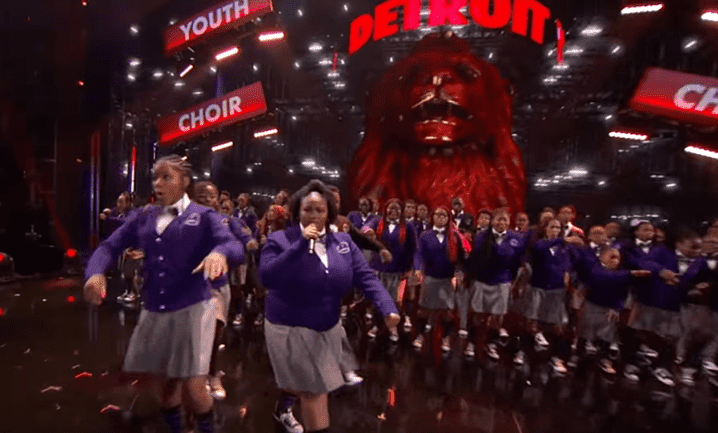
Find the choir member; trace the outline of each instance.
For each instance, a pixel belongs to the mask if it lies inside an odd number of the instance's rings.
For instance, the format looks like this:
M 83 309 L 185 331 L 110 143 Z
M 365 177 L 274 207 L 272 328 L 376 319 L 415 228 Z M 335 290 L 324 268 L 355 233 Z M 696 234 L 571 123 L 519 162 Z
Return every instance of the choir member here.
M 490 225 L 492 217 L 492 211 L 484 208 L 479 211 L 477 215 L 477 231 L 481 232 L 487 229 Z
M 144 286 L 145 303 L 130 341 L 123 368 L 125 372 L 155 375 L 164 379 L 162 412 L 173 433 L 182 432 L 180 408 L 183 392 L 189 396 L 190 408 L 196 416 L 197 430 L 203 433 L 213 431 L 212 399 L 206 387 L 206 383 L 216 322 L 211 289 L 226 284 L 228 264 L 239 264 L 244 258 L 243 247 L 222 223 L 219 215 L 213 210 L 190 201 L 186 193 L 192 179 L 191 167 L 177 155 L 158 159 L 154 167 L 154 188 L 160 206 L 149 206 L 138 212 L 95 250 L 86 268 L 85 299 L 91 304 L 99 306 L 106 295 L 105 270 L 124 249 L 132 245 L 145 251 Z
M 567 205 L 560 208 L 557 218 L 559 219 L 562 224 L 562 237 L 566 238 L 572 235 L 576 235 L 580 237 L 585 237 L 583 230 L 573 224 L 576 218 L 577 214 L 575 207 L 572 205 Z
M 408 279 L 410 273 L 420 269 L 420 262 L 421 258 L 418 249 L 418 241 L 416 231 L 413 225 L 406 223 L 403 218 L 401 202 L 397 199 L 390 199 L 386 204 L 383 218 L 372 224 L 371 228 L 375 231 L 378 240 L 385 245 L 392 255 L 392 261 L 388 263 L 383 263 L 378 255 L 373 255 L 370 265 L 377 272 L 382 283 L 399 307 L 398 291 L 400 285 Z M 371 338 L 375 338 L 379 329 L 375 324 L 370 330 L 368 334 Z M 398 341 L 398 330 L 392 329 L 390 337 L 392 342 Z
M 237 207 L 235 211 L 235 217 L 242 219 L 249 228 L 254 232 L 258 218 L 254 208 L 250 203 L 250 197 L 248 193 L 243 193 L 238 196 L 237 201 Z
M 292 196 L 290 208 L 293 219 L 299 223 L 284 230 L 270 234 L 261 254 L 259 273 L 262 284 L 267 287 L 265 338 L 277 386 L 284 391 L 277 404 L 274 415 L 278 422 L 291 431 L 302 431 L 292 413 L 291 407 L 297 395 L 301 401 L 302 420 L 308 432 L 327 432 L 330 425 L 327 394 L 345 384 L 341 373 L 342 329 L 340 318 L 341 299 L 354 287 L 358 287 L 383 315 L 389 328 L 394 329 L 399 321 L 396 307 L 348 234 L 332 232 L 329 226 L 338 213 L 331 193 L 321 181 L 313 180 Z
M 460 227 L 464 223 L 473 226 L 474 224 L 474 220 L 473 215 L 469 214 L 464 211 L 464 201 L 459 197 L 454 197 L 451 204 L 452 206 L 452 219 L 456 227 Z
M 430 330 L 440 315 L 442 322 L 443 333 L 442 340 L 442 350 L 446 352 L 450 351 L 450 342 L 453 325 L 452 311 L 455 307 L 455 286 L 453 281 L 457 268 L 466 258 L 461 236 L 450 219 L 450 212 L 448 208 L 441 206 L 434 211 L 433 218 L 433 228 L 420 236 L 419 243 L 419 248 L 422 258 L 422 270 L 419 276 L 419 280 L 423 280 L 423 288 L 419 304 L 424 313 L 419 328 L 419 334 L 414 343 L 414 347 L 421 348 L 424 340 L 424 333 Z M 426 316 L 428 312 L 429 325 L 425 327 Z
M 471 340 L 466 349 L 466 356 L 474 356 L 474 342 L 486 340 L 477 334 L 478 316 L 482 316 L 482 322 L 490 328 L 489 343 L 485 349 L 490 358 L 495 359 L 499 357 L 497 350 L 495 337 L 508 338 L 508 333 L 502 327 L 503 315 L 507 312 L 510 288 L 514 277 L 513 271 L 517 269 L 526 249 L 525 239 L 517 233 L 509 231 L 510 216 L 507 209 L 501 208 L 493 212 L 491 224 L 488 229 L 476 235 L 466 270 L 467 278 L 471 285 L 469 304 L 474 315 L 474 322 L 469 332 Z
M 349 220 L 356 228 L 361 230 L 363 227 L 371 225 L 378 220 L 378 217 L 372 213 L 372 201 L 367 197 L 363 197 L 359 199 L 358 205 L 359 207 L 358 211 L 351 211 L 347 217 Z

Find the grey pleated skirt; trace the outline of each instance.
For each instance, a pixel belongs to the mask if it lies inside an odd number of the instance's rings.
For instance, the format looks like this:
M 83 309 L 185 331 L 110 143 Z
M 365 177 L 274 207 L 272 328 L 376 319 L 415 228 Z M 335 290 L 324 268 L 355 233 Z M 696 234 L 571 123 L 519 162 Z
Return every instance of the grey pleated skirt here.
M 220 321 L 226 325 L 227 323 L 231 301 L 231 290 L 229 284 L 223 286 L 218 289 L 213 289 L 212 292 L 213 299 L 215 303 L 216 315 L 216 320 Z
M 564 325 L 568 324 L 568 315 L 566 307 L 568 293 L 566 289 L 547 290 L 539 288 L 533 288 L 533 304 L 531 313 L 535 312 L 536 320 L 540 322 L 557 325 Z
M 675 339 L 679 338 L 682 332 L 680 312 L 665 310 L 651 306 L 647 306 L 635 300 L 633 308 L 635 312 L 629 324 L 630 327 L 637 330 L 649 331 L 667 339 Z
M 143 309 L 130 340 L 122 370 L 129 373 L 145 373 L 170 378 L 189 378 L 208 374 L 216 325 L 216 301 L 212 299 L 197 303 L 175 312 L 152 312 Z
M 701 334 L 710 332 L 711 324 L 711 313 L 710 308 L 706 305 L 692 304 L 689 303 L 681 305 L 680 309 L 681 325 L 684 333 L 694 333 Z
M 583 307 L 581 319 L 581 337 L 591 342 L 598 340 L 602 340 L 611 343 L 618 343 L 618 327 L 619 325 L 617 320 L 608 320 L 608 315 L 612 309 L 610 308 L 598 305 L 586 300 Z
M 320 332 L 305 327 L 293 327 L 271 323 L 266 319 L 264 328 L 266 343 L 277 386 L 281 389 L 311 393 L 326 393 L 331 392 L 343 386 L 345 381 L 342 373 L 343 351 L 342 338 L 344 331 L 340 322 L 328 331 Z
M 394 301 L 397 302 L 398 300 L 398 290 L 401 279 L 402 273 L 389 273 L 379 272 L 378 275 L 381 282 L 387 290 Z
M 442 309 L 454 309 L 456 305 L 456 293 L 453 286 L 451 278 L 443 279 L 434 278 L 430 276 L 426 276 L 424 280 L 420 298 L 419 305 L 423 308 L 435 310 Z
M 474 281 L 471 287 L 469 305 L 474 312 L 481 313 L 486 313 L 494 315 L 505 315 L 508 309 L 508 305 L 511 283 L 503 283 L 496 285 L 488 285 L 482 282 Z

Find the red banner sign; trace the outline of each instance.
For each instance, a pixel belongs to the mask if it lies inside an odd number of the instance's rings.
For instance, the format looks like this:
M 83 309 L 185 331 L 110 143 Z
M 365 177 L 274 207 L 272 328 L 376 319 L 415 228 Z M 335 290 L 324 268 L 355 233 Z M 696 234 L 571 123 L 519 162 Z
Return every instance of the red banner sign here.
M 544 41 L 545 26 L 551 15 L 550 9 L 536 0 L 430 0 L 429 5 L 428 27 L 436 27 L 450 25 L 455 26 L 468 24 L 467 16 L 461 10 L 466 9 L 474 22 L 483 27 L 493 29 L 506 27 L 511 24 L 511 32 L 528 37 L 542 45 Z M 376 41 L 395 34 L 401 30 L 404 31 L 417 30 L 421 25 L 422 0 L 388 0 L 375 6 L 374 15 L 366 14 L 358 17 L 350 24 L 349 41 L 349 54 L 354 54 L 372 38 Z M 403 24 L 399 18 L 399 9 L 403 10 Z
M 273 12 L 273 6 L 271 0 L 232 0 L 223 2 L 192 17 L 167 28 L 164 33 L 165 47 L 165 54 L 169 56 L 187 47 L 192 46 L 208 38 L 235 27 L 246 23 L 257 17 Z
M 258 116 L 267 112 L 267 107 L 261 82 L 257 82 L 248 86 L 236 90 L 222 97 L 200 104 L 181 112 L 160 118 L 157 122 L 157 126 L 159 138 L 159 146 L 165 147 L 181 139 L 187 139 L 215 128 L 232 124 L 250 118 Z
M 649 68 L 645 73 L 636 91 L 629 104 L 632 109 L 680 120 L 689 123 L 707 125 L 718 125 L 718 79 L 656 68 Z

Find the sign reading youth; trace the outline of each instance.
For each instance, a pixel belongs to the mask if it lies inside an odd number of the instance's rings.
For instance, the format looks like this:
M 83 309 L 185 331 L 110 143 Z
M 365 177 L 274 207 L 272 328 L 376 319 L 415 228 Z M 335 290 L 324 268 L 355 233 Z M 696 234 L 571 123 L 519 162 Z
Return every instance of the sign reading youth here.
M 221 3 L 177 24 L 167 28 L 164 33 L 165 47 L 165 54 L 169 56 L 185 48 L 196 44 L 212 36 L 216 35 L 233 27 L 244 24 L 257 17 L 273 12 L 273 6 L 271 0 L 232 0 Z
M 266 113 L 267 107 L 261 82 L 257 82 L 248 86 L 236 90 L 224 96 L 195 106 L 184 111 L 160 118 L 157 122 L 160 147 L 165 147 L 181 139 L 187 139 L 212 129 L 231 124 Z
M 629 105 L 633 110 L 646 112 L 679 120 L 690 123 L 706 125 L 713 125 L 718 124 L 718 79 L 710 77 L 684 73 L 657 68 L 648 68 L 645 73 Z
M 545 26 L 551 15 L 550 9 L 535 0 L 508 0 L 430 0 L 428 26 L 433 27 L 448 25 L 467 25 L 469 20 L 461 10 L 467 8 L 471 19 L 480 26 L 493 29 L 505 27 L 511 23 L 511 31 L 523 36 L 528 36 L 530 23 L 530 39 L 542 45 L 544 41 Z M 374 41 L 396 34 L 400 30 L 404 31 L 417 30 L 421 25 L 422 0 L 388 0 L 376 6 L 374 16 L 367 14 L 358 17 L 351 23 L 349 41 L 349 54 L 355 53 L 373 37 Z M 399 9 L 403 10 L 403 24 L 399 19 Z

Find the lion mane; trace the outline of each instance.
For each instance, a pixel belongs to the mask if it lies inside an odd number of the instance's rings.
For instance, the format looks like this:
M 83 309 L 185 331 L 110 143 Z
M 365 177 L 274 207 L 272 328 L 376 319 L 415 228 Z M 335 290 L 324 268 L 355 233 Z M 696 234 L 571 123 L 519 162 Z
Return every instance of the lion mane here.
M 520 150 L 512 138 L 512 102 L 511 87 L 501 76 L 497 68 L 471 53 L 468 43 L 450 32 L 427 35 L 415 45 L 408 56 L 390 68 L 375 86 L 369 99 L 364 138 L 348 168 L 350 203 L 356 206 L 360 197 L 367 196 L 384 203 L 390 198 L 414 199 L 431 207 L 448 206 L 453 196 L 463 198 L 468 212 L 475 213 L 484 208 L 507 207 L 513 213 L 524 210 L 526 179 Z

